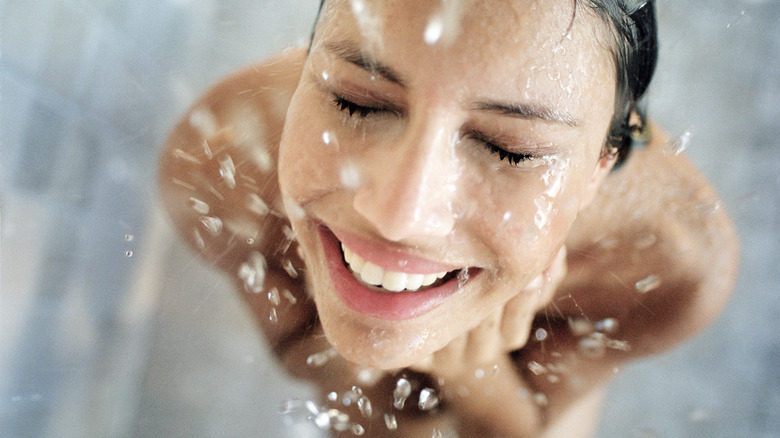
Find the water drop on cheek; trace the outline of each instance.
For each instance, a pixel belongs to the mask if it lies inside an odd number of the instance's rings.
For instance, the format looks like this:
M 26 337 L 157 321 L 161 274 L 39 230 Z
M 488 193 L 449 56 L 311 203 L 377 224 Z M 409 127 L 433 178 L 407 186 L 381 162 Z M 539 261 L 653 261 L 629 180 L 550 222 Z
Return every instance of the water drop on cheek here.
M 429 45 L 433 45 L 437 43 L 441 38 L 443 31 L 443 22 L 441 17 L 435 16 L 430 19 L 428 24 L 425 29 L 423 37 L 425 43 Z
M 354 190 L 358 188 L 362 181 L 362 175 L 360 169 L 354 163 L 346 162 L 341 165 L 339 173 L 340 181 L 343 187 L 350 190 Z

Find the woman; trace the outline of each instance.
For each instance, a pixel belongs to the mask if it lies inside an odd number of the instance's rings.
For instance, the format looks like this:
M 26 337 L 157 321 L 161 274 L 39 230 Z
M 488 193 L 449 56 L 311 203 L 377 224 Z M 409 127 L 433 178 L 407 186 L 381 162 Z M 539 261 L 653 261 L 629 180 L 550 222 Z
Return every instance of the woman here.
M 316 382 L 327 400 L 317 423 L 344 434 L 419 436 L 451 432 L 466 436 L 589 436 L 595 426 L 600 402 L 608 379 L 627 361 L 669 348 L 706 327 L 724 307 L 736 275 L 737 246 L 733 228 L 715 193 L 685 158 L 670 152 L 663 134 L 644 123 L 637 106 L 656 63 L 653 3 L 629 8 L 616 1 L 500 1 L 424 2 L 409 0 L 374 2 L 332 0 L 325 3 L 308 52 L 292 51 L 226 79 L 201 99 L 172 134 L 161 163 L 162 198 L 177 226 L 196 249 L 236 280 L 272 348 L 293 374 Z M 650 135 L 649 145 L 633 152 L 618 171 L 612 168 L 627 156 L 630 133 Z

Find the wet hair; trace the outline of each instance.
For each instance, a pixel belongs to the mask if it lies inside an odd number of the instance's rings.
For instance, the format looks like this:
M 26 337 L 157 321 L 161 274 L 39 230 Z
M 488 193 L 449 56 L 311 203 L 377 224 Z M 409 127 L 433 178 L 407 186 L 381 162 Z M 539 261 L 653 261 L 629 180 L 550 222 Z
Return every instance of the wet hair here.
M 616 93 L 615 110 L 605 147 L 605 152 L 617 154 L 617 166 L 626 159 L 634 143 L 641 143 L 647 141 L 647 124 L 642 100 L 653 76 L 657 62 L 658 53 L 657 30 L 654 1 L 608 0 L 582 0 L 607 23 L 612 35 L 612 50 L 616 73 Z M 574 0 L 576 13 L 578 0 Z
M 658 53 L 657 30 L 654 0 L 574 0 L 573 24 L 580 3 L 592 9 L 605 23 L 610 30 L 611 38 L 611 50 L 616 71 L 616 91 L 615 108 L 608 135 L 604 147 L 605 154 L 617 155 L 616 168 L 626 159 L 633 145 L 647 140 L 647 125 L 642 101 L 655 70 Z M 315 26 L 319 19 L 325 0 L 321 0 Z M 315 34 L 312 30 L 312 41 Z

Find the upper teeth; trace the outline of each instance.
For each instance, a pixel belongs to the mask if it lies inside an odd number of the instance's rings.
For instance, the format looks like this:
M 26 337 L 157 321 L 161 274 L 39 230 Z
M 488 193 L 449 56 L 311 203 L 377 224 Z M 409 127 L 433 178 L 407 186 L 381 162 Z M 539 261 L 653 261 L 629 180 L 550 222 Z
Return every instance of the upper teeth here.
M 415 274 L 392 271 L 383 269 L 377 265 L 367 261 L 342 244 L 342 248 L 346 262 L 352 272 L 364 282 L 370 285 L 379 286 L 389 291 L 398 292 L 405 290 L 410 291 L 418 291 L 421 287 L 431 285 L 437 280 L 444 277 L 448 273 L 447 271 L 430 274 Z

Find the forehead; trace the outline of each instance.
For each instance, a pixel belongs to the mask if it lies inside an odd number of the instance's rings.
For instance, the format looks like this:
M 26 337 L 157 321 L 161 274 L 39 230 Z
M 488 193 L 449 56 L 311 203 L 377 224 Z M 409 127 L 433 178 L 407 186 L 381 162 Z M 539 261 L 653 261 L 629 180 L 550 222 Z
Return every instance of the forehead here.
M 472 91 L 481 93 L 517 91 L 547 94 L 549 98 L 565 98 L 576 103 L 577 93 L 584 93 L 595 87 L 614 88 L 615 75 L 604 23 L 587 8 L 578 6 L 576 12 L 574 0 L 354 0 L 330 0 L 326 5 L 314 48 L 320 40 L 345 40 L 359 44 L 366 53 L 408 75 L 412 81 L 448 74 L 452 85 L 461 87 L 447 92 L 460 92 L 466 82 Z

